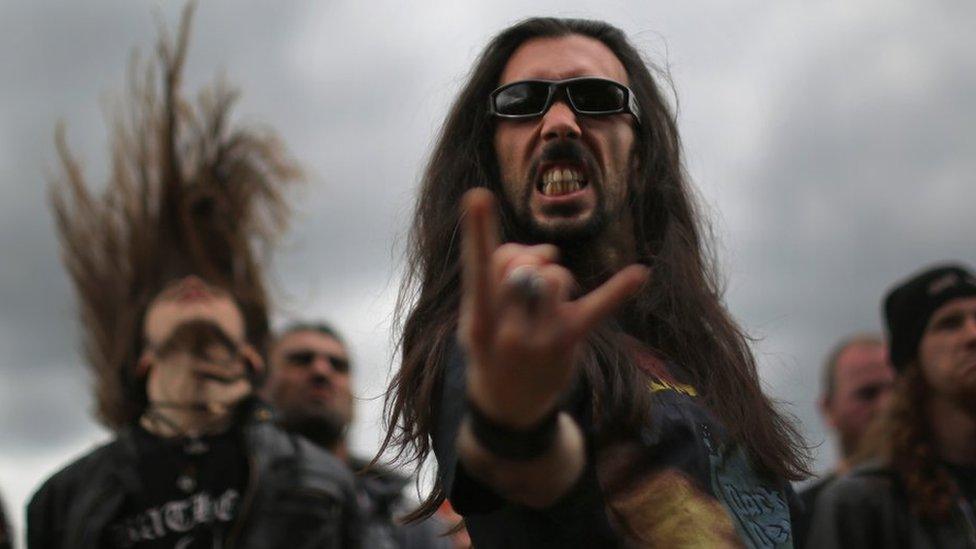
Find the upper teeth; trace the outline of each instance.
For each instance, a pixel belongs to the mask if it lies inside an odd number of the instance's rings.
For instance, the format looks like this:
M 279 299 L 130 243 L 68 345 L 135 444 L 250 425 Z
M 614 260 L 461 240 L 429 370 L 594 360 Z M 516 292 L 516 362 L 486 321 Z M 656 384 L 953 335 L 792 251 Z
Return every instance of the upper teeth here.
M 546 196 L 566 194 L 579 190 L 582 186 L 584 176 L 579 170 L 572 168 L 553 168 L 548 170 L 543 174 L 542 181 L 542 193 Z

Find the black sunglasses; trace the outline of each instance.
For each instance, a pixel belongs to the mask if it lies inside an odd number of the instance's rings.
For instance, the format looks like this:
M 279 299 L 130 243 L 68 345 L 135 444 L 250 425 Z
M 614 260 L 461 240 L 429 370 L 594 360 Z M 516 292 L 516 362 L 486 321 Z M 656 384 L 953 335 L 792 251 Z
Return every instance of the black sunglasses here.
M 612 80 L 594 77 L 578 77 L 558 81 L 542 80 L 524 80 L 503 85 L 492 92 L 489 97 L 489 112 L 494 116 L 510 119 L 519 119 L 536 117 L 544 115 L 564 88 L 568 104 L 575 113 L 588 116 L 630 113 L 639 121 L 639 108 L 634 94 L 627 86 Z
M 294 365 L 304 367 L 310 366 L 318 356 L 331 363 L 333 370 L 344 373 L 349 371 L 350 363 L 348 359 L 326 353 L 321 353 L 311 350 L 296 350 L 285 355 L 286 361 Z

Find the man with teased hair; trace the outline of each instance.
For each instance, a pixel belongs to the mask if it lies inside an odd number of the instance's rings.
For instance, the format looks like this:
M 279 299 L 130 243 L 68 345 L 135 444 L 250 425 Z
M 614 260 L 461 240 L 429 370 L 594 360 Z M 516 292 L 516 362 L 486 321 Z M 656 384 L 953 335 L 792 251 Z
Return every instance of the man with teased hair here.
M 115 125 L 111 180 L 101 197 L 93 195 L 59 132 L 57 141 L 66 176 L 51 195 L 66 264 L 79 300 L 85 352 L 95 377 L 98 419 L 116 434 L 113 440 L 81 457 L 45 481 L 29 503 L 27 540 L 29 549 L 190 547 L 295 548 L 358 547 L 358 511 L 351 473 L 332 455 L 276 427 L 269 408 L 253 396 L 265 373 L 263 356 L 268 335 L 267 302 L 258 254 L 284 226 L 286 210 L 280 187 L 301 174 L 274 135 L 233 129 L 226 125 L 235 94 L 221 85 L 203 94 L 198 109 L 183 102 L 178 89 L 186 52 L 192 5 L 187 5 L 176 44 L 163 38 L 159 46 L 162 98 L 151 75 L 132 82 L 133 111 Z
M 889 355 L 898 375 L 890 402 L 877 425 L 870 431 L 858 456 L 859 464 L 846 476 L 827 486 L 818 498 L 810 531 L 809 546 L 820 548 L 909 548 L 976 547 L 976 386 L 976 277 L 970 269 L 957 263 L 932 266 L 895 285 L 886 295 L 883 311 L 888 331 Z
M 540 18 L 523 21 L 501 32 L 483 52 L 449 114 L 424 175 L 411 234 L 408 273 L 401 296 L 401 366 L 388 391 L 388 444 L 398 445 L 402 456 L 423 461 L 433 451 L 438 461 L 435 487 L 417 515 L 431 514 L 446 497 L 463 516 L 475 547 L 740 546 L 791 547 L 788 481 L 805 475 L 801 445 L 793 428 L 762 393 L 748 341 L 722 304 L 716 276 L 682 164 L 675 118 L 648 66 L 620 30 L 599 21 Z

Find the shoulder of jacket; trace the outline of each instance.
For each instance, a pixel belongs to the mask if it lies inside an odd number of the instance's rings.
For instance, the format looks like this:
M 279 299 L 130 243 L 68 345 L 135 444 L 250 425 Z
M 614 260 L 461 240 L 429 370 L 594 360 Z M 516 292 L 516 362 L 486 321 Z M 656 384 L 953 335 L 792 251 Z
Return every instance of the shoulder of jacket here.
M 855 468 L 827 485 L 818 499 L 830 502 L 836 505 L 858 506 L 889 501 L 893 498 L 900 484 L 897 473 L 881 462 L 868 462 Z
M 839 478 L 868 483 L 888 483 L 898 480 L 898 473 L 890 467 L 887 463 L 879 459 L 872 459 L 854 467 L 845 475 Z
M 28 505 L 35 505 L 42 500 L 55 494 L 64 495 L 72 493 L 79 489 L 83 489 L 88 484 L 102 481 L 105 473 L 114 471 L 119 457 L 124 451 L 124 444 L 117 435 L 111 440 L 98 446 L 73 460 L 46 479 L 35 492 Z
M 298 434 L 290 433 L 272 421 L 257 421 L 247 427 L 247 435 L 249 452 L 262 454 L 256 457 L 258 463 L 267 463 L 270 467 L 292 469 L 299 474 L 295 478 L 301 478 L 307 476 L 329 477 L 351 488 L 354 482 L 353 474 L 348 466 L 332 454 Z

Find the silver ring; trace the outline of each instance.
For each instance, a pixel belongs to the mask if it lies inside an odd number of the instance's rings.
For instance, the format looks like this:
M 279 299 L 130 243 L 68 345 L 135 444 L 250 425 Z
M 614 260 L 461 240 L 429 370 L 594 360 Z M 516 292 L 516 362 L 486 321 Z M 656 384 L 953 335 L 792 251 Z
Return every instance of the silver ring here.
M 513 269 L 506 278 L 506 283 L 513 289 L 516 296 L 525 303 L 531 310 L 540 301 L 543 295 L 546 285 L 544 278 L 540 275 L 535 267 L 530 265 L 520 265 Z

